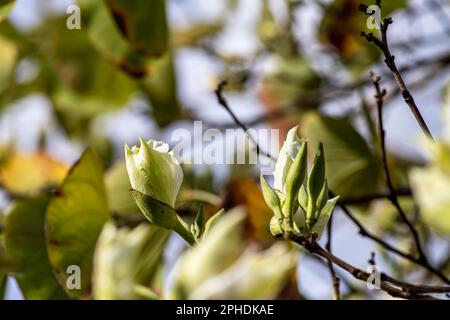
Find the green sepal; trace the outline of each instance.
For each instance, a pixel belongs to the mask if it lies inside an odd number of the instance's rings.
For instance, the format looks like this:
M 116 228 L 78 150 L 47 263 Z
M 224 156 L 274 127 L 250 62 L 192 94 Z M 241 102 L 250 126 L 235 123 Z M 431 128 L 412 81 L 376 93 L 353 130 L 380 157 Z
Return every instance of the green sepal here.
M 281 219 L 283 218 L 283 214 L 281 208 L 281 203 L 279 198 L 276 192 L 270 187 L 263 175 L 260 176 L 261 185 L 263 196 L 268 207 L 272 210 L 274 214 L 277 218 Z
M 285 208 L 284 212 L 287 217 L 291 218 L 295 211 L 294 204 L 298 197 L 298 193 L 305 179 L 307 166 L 307 143 L 308 142 L 304 141 L 292 164 L 289 169 L 286 180 L 286 197 Z
M 319 143 L 318 149 L 316 153 L 312 168 L 308 178 L 308 199 L 307 220 L 314 219 L 314 213 L 317 209 L 317 201 L 323 188 L 325 180 L 325 160 L 324 155 L 323 144 Z
M 192 246 L 195 242 L 195 238 L 191 233 L 187 224 L 176 212 L 173 208 L 136 190 L 132 189 L 131 192 L 139 208 L 147 219 L 153 224 L 176 232 L 186 241 Z

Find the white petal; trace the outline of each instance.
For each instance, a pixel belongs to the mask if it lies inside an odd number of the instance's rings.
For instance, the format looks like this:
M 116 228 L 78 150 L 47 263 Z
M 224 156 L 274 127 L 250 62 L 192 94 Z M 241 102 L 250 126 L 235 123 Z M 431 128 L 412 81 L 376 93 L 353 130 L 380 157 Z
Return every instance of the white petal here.
M 285 182 L 290 166 L 295 158 L 301 147 L 301 141 L 297 134 L 297 125 L 289 130 L 286 138 L 280 151 L 273 175 L 274 177 L 274 188 L 280 191 L 285 192 L 284 188 Z

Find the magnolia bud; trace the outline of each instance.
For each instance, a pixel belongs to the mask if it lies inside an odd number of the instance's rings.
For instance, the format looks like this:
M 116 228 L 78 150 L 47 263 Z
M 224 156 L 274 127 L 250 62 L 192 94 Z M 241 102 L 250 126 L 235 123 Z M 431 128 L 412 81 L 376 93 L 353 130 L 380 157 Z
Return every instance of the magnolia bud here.
M 274 173 L 274 190 L 269 186 L 265 178 L 261 176 L 261 187 L 266 204 L 275 213 L 270 223 L 271 234 L 275 237 L 281 237 L 291 233 L 299 235 L 309 235 L 313 233 L 320 237 L 325 226 L 328 221 L 337 202 L 338 198 L 329 199 L 329 194 L 325 171 L 325 159 L 323 145 L 319 144 L 311 170 L 308 176 L 307 151 L 307 142 L 300 139 L 297 134 L 297 126 L 290 130 L 281 150 Z
M 284 193 L 287 176 L 290 168 L 293 162 L 301 147 L 301 141 L 297 133 L 297 126 L 289 130 L 289 131 L 281 149 L 276 163 L 275 170 L 273 174 L 274 178 L 274 188 Z
M 173 208 L 183 179 L 183 172 L 179 162 L 174 156 L 173 152 L 169 152 L 169 146 L 162 142 L 150 140 L 146 142 L 140 138 L 141 147 L 133 146 L 130 150 L 129 146 L 125 146 L 125 151 L 127 170 L 132 188 Z
M 147 219 L 152 223 L 161 227 L 173 230 L 191 244 L 195 243 L 195 239 L 191 233 L 189 227 L 177 213 L 174 208 L 176 199 L 183 179 L 183 172 L 178 161 L 170 151 L 168 145 L 161 142 L 150 140 L 146 142 L 140 138 L 141 147 L 132 146 L 131 150 L 128 146 L 125 146 L 126 163 L 128 174 L 132 188 L 132 194 L 139 208 Z

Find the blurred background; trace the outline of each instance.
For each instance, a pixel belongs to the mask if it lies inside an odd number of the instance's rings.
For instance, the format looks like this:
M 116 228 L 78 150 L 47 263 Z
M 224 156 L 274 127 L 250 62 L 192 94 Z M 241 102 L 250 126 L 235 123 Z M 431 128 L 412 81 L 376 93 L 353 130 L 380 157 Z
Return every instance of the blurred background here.
M 202 120 L 204 128 L 237 128 L 236 123 L 218 103 L 214 91 L 221 80 L 228 81 L 225 93 L 232 110 L 249 128 L 275 128 L 280 130 L 280 143 L 292 126 L 299 124 L 301 134 L 312 142 L 325 141 L 330 186 L 345 199 L 353 200 L 386 190 L 378 156 L 373 87 L 369 79 L 369 69 L 382 76 L 382 85 L 388 92 L 385 114 L 388 153 L 396 168 L 394 176 L 398 186 L 408 188 L 407 172 L 410 168 L 425 165 L 430 155 L 423 148 L 420 128 L 402 98 L 377 48 L 360 37 L 360 31 L 367 31 L 367 17 L 358 10 L 360 0 L 311 1 L 305 0 L 225 0 L 219 1 L 167 0 L 167 20 L 170 41 L 159 55 L 142 53 L 137 40 L 134 53 L 115 40 L 120 31 L 108 32 L 108 23 L 121 21 L 119 15 L 106 19 L 93 1 L 47 0 L 16 0 L 7 18 L 0 10 L 0 185 L 0 210 L 6 212 L 14 200 L 36 195 L 51 186 L 58 185 L 86 147 L 90 146 L 102 159 L 111 209 L 120 215 L 134 210 L 127 195 L 118 197 L 116 191 L 125 189 L 123 146 L 137 144 L 139 136 L 149 139 L 163 140 L 173 146 L 170 135 L 177 127 L 193 131 L 193 120 Z M 383 14 L 393 16 L 394 23 L 389 30 L 389 40 L 397 64 L 402 71 L 427 123 L 436 137 L 444 136 L 443 108 L 450 103 L 450 2 L 443 0 L 393 0 L 383 2 Z M 242 165 L 186 166 L 185 197 L 191 191 L 203 190 L 217 195 L 219 203 L 229 209 L 242 204 L 250 211 L 248 238 L 265 246 L 271 241 L 264 233 L 270 214 L 263 206 L 256 181 L 259 175 L 258 166 Z M 406 262 L 383 252 L 372 241 L 358 235 L 358 229 L 339 212 L 335 217 L 333 246 L 335 254 L 364 269 L 372 251 L 377 252 L 377 262 L 383 271 L 413 280 L 429 279 Z M 387 200 L 379 200 L 355 206 L 355 213 L 376 232 L 408 251 L 411 247 Z M 327 268 L 310 256 L 302 255 L 295 276 L 302 296 L 315 299 L 330 298 L 332 290 Z M 444 262 L 449 253 L 448 238 L 423 230 L 427 240 L 427 249 L 434 264 Z M 353 298 L 385 298 L 384 293 L 368 291 L 350 278 L 343 282 L 343 292 Z M 67 29 L 68 8 L 75 3 L 81 8 L 81 29 Z M 170 239 L 165 255 L 169 269 L 183 246 L 175 235 Z M 14 279 L 9 277 L 5 299 L 22 298 L 21 290 Z M 258 141 L 262 148 L 276 155 L 279 149 L 269 138 Z M 415 212 L 410 196 L 402 197 L 402 205 Z M 130 37 L 145 34 L 145 26 L 138 25 Z M 231 150 L 229 156 L 246 150 Z M 184 205 L 186 215 L 193 208 Z

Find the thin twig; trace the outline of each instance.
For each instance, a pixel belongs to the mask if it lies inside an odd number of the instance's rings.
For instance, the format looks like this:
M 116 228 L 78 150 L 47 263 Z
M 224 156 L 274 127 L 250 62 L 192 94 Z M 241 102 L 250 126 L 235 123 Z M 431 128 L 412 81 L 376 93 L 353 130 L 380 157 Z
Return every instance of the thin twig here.
M 404 252 L 392 246 L 386 242 L 382 239 L 372 234 L 356 219 L 345 205 L 341 201 L 337 204 L 342 208 L 344 212 L 360 230 L 360 234 L 369 238 L 370 238 L 382 246 L 387 250 L 392 252 L 406 259 L 423 267 L 438 277 L 443 281 L 448 284 L 450 284 L 450 280 L 441 272 L 432 267 L 429 263 L 425 263 L 422 259 L 419 259 L 410 254 Z M 240 127 L 248 134 L 248 127 L 240 121 L 230 108 L 227 101 L 223 95 L 223 89 L 227 82 L 221 82 L 215 92 L 219 103 L 219 104 L 226 109 L 226 110 L 231 116 L 236 124 Z M 266 153 L 265 156 L 275 161 L 277 159 Z M 260 150 L 259 146 L 255 140 L 250 137 L 258 148 L 259 152 Z M 330 196 L 334 198 L 334 195 L 330 190 Z
M 338 205 L 349 219 L 359 228 L 359 233 L 363 236 L 371 239 L 380 245 L 387 250 L 403 258 L 423 267 L 436 276 L 442 280 L 445 284 L 450 284 L 450 280 L 440 271 L 433 267 L 429 264 L 408 253 L 402 251 L 396 248 L 367 230 L 364 226 L 351 212 L 345 204 L 338 202 Z M 330 196 L 334 197 L 334 193 L 330 193 Z
M 339 300 L 341 299 L 340 290 L 340 279 L 338 278 L 336 273 L 332 262 L 328 260 L 328 266 L 330 273 L 332 281 L 333 292 L 333 296 L 335 300 Z M 332 251 L 332 235 L 333 215 L 331 215 L 331 216 L 328 223 L 327 230 L 327 237 L 328 237 L 326 245 L 326 250 L 331 253 Z
M 354 92 L 354 90 L 362 88 L 370 84 L 371 85 L 370 79 L 365 79 L 339 86 L 330 84 L 331 88 L 325 88 L 323 92 L 329 92 L 319 97 L 303 96 L 297 101 L 284 105 L 278 106 L 275 110 L 259 116 L 252 120 L 242 123 L 247 128 L 266 122 L 282 119 L 296 114 L 299 110 L 299 106 L 304 105 L 311 105 L 324 104 L 334 99 L 338 99 L 349 94 Z M 428 78 L 437 76 L 440 71 L 445 71 L 445 67 L 450 63 L 450 54 L 448 53 L 432 59 L 429 58 L 415 61 L 412 63 L 400 68 L 400 72 L 407 72 L 415 70 L 420 67 L 427 68 L 433 67 L 433 69 L 428 76 L 422 76 L 419 81 L 410 84 L 410 87 L 413 88 L 428 82 L 424 82 L 424 80 L 428 80 Z M 230 123 L 209 122 L 208 126 L 221 129 L 236 127 L 241 127 L 234 121 Z M 390 96 L 385 98 L 387 100 L 393 98 L 400 90 L 399 88 L 398 91 L 392 91 Z M 381 73 L 382 77 L 388 74 Z
M 429 299 L 432 298 L 426 294 L 434 293 L 450 293 L 450 286 L 439 286 L 417 285 L 398 280 L 382 273 L 380 275 L 380 288 L 392 296 L 407 299 Z M 291 234 L 289 240 L 293 241 L 302 246 L 310 252 L 322 257 L 343 269 L 357 279 L 366 282 L 370 279 L 372 275 L 357 268 L 337 257 L 328 251 L 324 249 L 316 242 L 315 235 L 312 235 L 308 237 L 298 236 Z
M 255 138 L 253 138 L 249 131 L 248 127 L 242 122 L 241 122 L 230 108 L 228 103 L 225 97 L 224 96 L 223 91 L 228 82 L 224 81 L 221 81 L 223 82 L 220 82 L 216 90 L 215 91 L 216 96 L 219 103 L 229 114 L 232 118 L 235 123 L 242 129 L 243 129 L 249 138 L 254 144 L 256 148 L 256 152 L 258 156 L 262 155 L 270 159 L 275 160 L 275 158 L 269 153 L 265 151 L 263 151 L 258 143 Z
M 387 66 L 390 70 L 400 90 L 402 95 L 405 102 L 409 107 L 415 118 L 425 135 L 432 139 L 434 139 L 420 111 L 403 78 L 397 67 L 395 60 L 395 56 L 392 55 L 389 47 L 387 34 L 389 25 L 393 23 L 392 17 L 386 17 L 381 23 L 380 27 L 381 39 L 377 37 L 372 33 L 361 32 L 361 34 L 367 41 L 375 44 L 382 52 L 385 58 L 385 62 Z M 377 0 L 377 4 L 381 3 Z
M 396 209 L 404 223 L 406 224 L 414 239 L 417 250 L 419 254 L 419 259 L 425 263 L 429 262 L 422 247 L 418 232 L 406 216 L 406 214 L 399 203 L 397 192 L 393 184 L 388 164 L 385 140 L 385 133 L 383 121 L 383 113 L 384 97 L 386 94 L 386 90 L 380 88 L 380 77 L 375 75 L 374 73 L 371 73 L 371 79 L 376 91 L 375 97 L 377 108 L 378 127 L 380 138 L 380 146 L 382 159 L 383 169 L 386 177 L 386 181 L 389 192 L 388 198 Z

